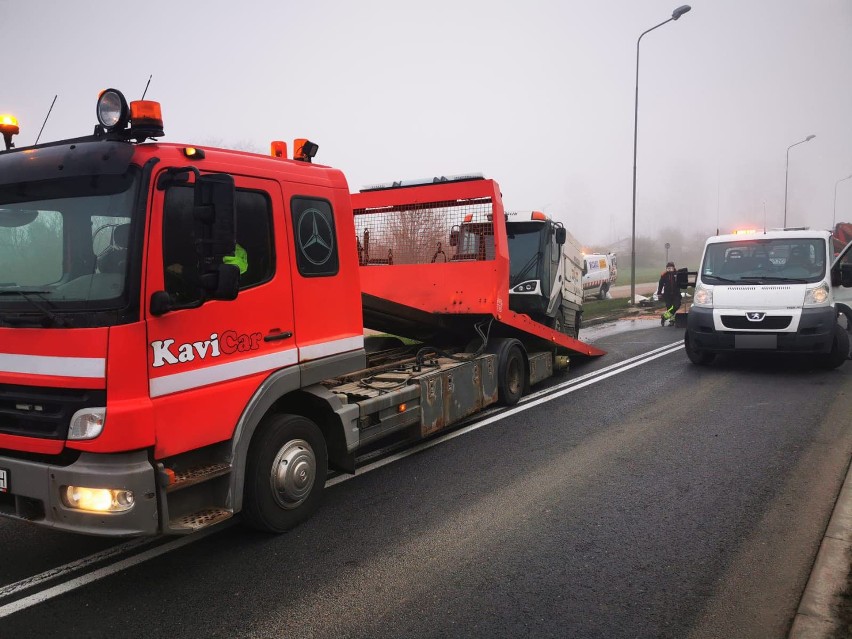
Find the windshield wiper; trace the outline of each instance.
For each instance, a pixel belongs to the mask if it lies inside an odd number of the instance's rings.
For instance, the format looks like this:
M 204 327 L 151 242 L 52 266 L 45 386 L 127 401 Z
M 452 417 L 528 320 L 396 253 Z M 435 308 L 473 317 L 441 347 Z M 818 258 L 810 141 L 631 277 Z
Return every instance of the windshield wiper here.
M 542 251 L 537 251 L 527 262 L 521 270 L 510 282 L 510 287 L 511 287 L 522 281 L 527 272 L 535 265 L 542 254 Z
M 19 294 L 24 296 L 32 294 L 44 295 L 50 293 L 50 291 L 46 290 L 27 289 L 17 288 L 2 288 L 0 291 L 0 295 L 8 295 Z
M 47 305 L 51 304 L 43 296 L 50 293 L 48 290 L 13 288 L 0 289 L 0 296 L 11 295 L 19 295 L 41 313 L 45 317 L 50 321 L 53 326 L 61 327 L 66 325 L 64 321 L 47 307 L 43 306 L 37 302 L 29 295 L 36 295 L 42 298 Z

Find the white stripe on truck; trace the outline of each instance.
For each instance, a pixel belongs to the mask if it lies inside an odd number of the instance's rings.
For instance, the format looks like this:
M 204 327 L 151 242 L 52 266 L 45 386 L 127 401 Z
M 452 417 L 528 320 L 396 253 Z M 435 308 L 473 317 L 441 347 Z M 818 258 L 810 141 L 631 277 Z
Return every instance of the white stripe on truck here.
M 105 379 L 106 358 L 70 357 L 44 356 L 0 353 L 0 372 L 35 375 L 93 379 Z

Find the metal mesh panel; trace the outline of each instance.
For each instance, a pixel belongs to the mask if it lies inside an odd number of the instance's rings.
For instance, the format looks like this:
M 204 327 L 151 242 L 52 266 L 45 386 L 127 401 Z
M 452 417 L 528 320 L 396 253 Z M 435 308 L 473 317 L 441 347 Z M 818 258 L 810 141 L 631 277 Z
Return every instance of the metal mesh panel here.
M 494 241 L 491 221 L 492 205 L 489 197 L 476 200 L 433 202 L 393 206 L 371 209 L 355 209 L 355 223 L 360 265 L 405 264 L 423 264 L 462 260 L 494 260 Z

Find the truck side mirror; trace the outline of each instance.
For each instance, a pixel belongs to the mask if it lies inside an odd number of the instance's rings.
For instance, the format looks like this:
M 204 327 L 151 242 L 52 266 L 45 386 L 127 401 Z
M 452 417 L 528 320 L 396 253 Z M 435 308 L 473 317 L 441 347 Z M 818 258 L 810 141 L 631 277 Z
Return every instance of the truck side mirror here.
M 564 245 L 567 239 L 567 232 L 564 227 L 560 227 L 556 229 L 556 243 L 559 245 Z
M 449 246 L 454 247 L 458 245 L 459 235 L 460 231 L 458 225 L 456 225 L 451 228 L 449 239 Z
M 196 248 L 199 259 L 201 285 L 209 299 L 231 300 L 236 298 L 239 285 L 239 270 L 238 266 L 222 264 L 223 258 L 234 254 L 236 246 L 236 230 L 235 187 L 233 177 L 227 174 L 205 174 L 198 177 L 195 184 L 194 199 L 194 214 L 195 234 L 197 239 Z
M 230 264 L 219 264 L 216 270 L 201 275 L 201 285 L 208 295 L 209 299 L 228 301 L 236 299 L 239 291 L 239 283 L 240 271 L 238 266 Z

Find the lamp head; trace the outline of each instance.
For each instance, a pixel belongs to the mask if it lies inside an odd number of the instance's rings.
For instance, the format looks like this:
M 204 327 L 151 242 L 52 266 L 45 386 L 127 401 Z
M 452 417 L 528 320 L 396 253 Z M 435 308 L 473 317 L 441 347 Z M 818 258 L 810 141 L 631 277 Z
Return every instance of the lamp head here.
M 805 141 L 809 141 L 815 138 L 816 136 L 812 134 L 806 137 Z
M 677 20 L 683 15 L 691 10 L 691 5 L 682 5 L 674 10 L 672 13 L 672 19 Z

